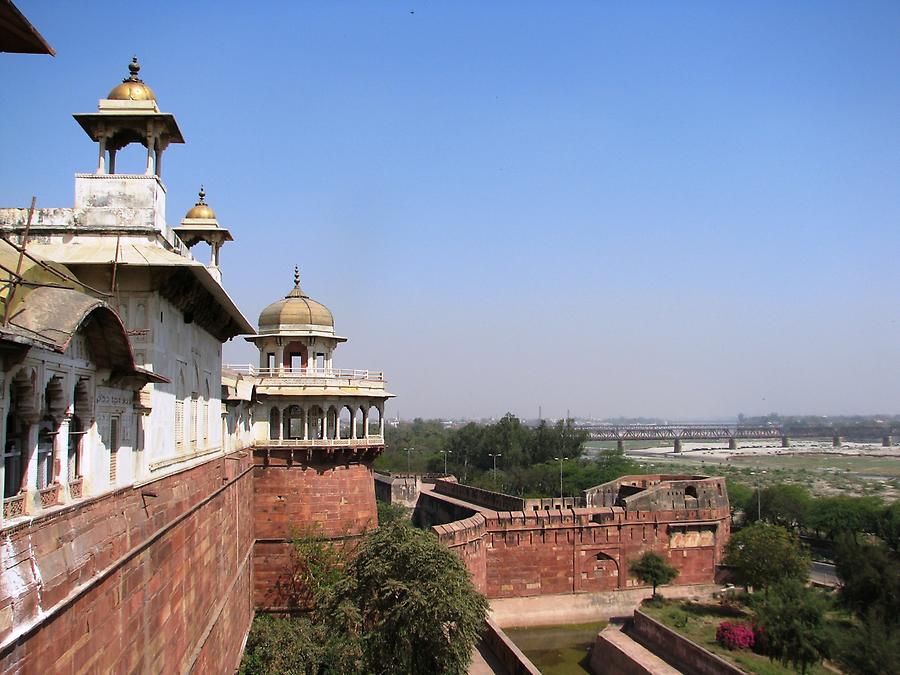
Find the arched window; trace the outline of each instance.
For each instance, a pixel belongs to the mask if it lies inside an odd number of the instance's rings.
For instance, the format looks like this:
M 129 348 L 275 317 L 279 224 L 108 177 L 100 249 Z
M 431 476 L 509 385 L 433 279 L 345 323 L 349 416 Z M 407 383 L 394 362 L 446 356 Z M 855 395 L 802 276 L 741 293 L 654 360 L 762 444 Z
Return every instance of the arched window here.
M 303 439 L 303 413 L 301 408 L 297 405 L 292 405 L 285 410 L 284 429 L 284 433 L 283 437 L 286 439 Z
M 352 437 L 353 425 L 353 418 L 351 409 L 347 406 L 343 406 L 340 410 L 339 421 L 339 437 L 343 439 L 349 439 Z
M 334 439 L 339 438 L 339 431 L 338 427 L 339 423 L 339 411 L 336 407 L 332 406 L 328 408 L 328 433 L 327 435 L 329 439 Z
M 22 399 L 31 395 L 31 384 L 25 374 L 21 370 L 10 384 L 9 412 L 7 417 L 6 434 L 3 451 L 4 465 L 4 497 L 16 496 L 23 488 L 26 472 L 27 442 L 28 428 L 24 421 L 21 413 Z
M 269 438 L 272 440 L 277 440 L 281 438 L 281 432 L 280 412 L 277 407 L 272 407 L 270 411 L 269 420 Z
M 363 407 L 358 408 L 354 417 L 355 433 L 354 438 L 363 438 L 365 434 L 366 423 L 365 418 L 365 411 Z
M 85 432 L 81 420 L 77 415 L 73 415 L 70 421 L 69 428 L 68 459 L 68 473 L 69 481 L 76 481 L 82 477 L 81 458 L 82 442 Z
M 324 413 L 321 407 L 317 406 L 314 406 L 308 410 L 308 439 L 319 440 L 323 438 L 324 424 Z
M 40 422 L 39 429 L 37 455 L 38 468 L 37 471 L 37 489 L 43 489 L 52 484 L 54 478 L 53 471 L 53 460 L 54 440 L 56 433 L 55 424 L 51 418 L 45 417 Z
M 368 409 L 368 436 L 378 436 L 381 432 L 381 411 L 374 405 Z

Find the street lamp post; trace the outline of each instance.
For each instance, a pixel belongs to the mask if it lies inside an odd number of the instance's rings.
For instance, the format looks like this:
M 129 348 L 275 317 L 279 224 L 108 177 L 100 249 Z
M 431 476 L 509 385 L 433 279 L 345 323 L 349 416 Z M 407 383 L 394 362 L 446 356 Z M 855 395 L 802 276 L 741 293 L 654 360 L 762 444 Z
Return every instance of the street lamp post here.
M 554 457 L 554 461 L 555 460 L 559 461 L 560 465 L 560 495 L 561 503 L 564 499 L 563 488 L 563 461 L 568 459 L 568 457 Z
M 497 458 L 502 456 L 502 453 L 488 453 L 493 459 L 493 466 L 494 482 L 496 487 L 497 479 Z
M 405 448 L 407 455 L 407 471 L 408 475 L 411 475 L 411 452 L 416 449 L 413 447 Z
M 757 497 L 758 505 L 758 522 L 761 521 L 761 494 L 760 479 L 759 475 L 755 472 L 750 472 L 756 476 Z M 765 474 L 768 472 L 766 470 L 762 470 L 759 474 Z
M 445 450 L 440 450 L 440 453 L 443 454 L 444 458 L 444 475 L 446 476 L 448 473 L 448 464 L 447 466 L 448 459 L 448 455 L 453 453 L 451 452 L 453 451 Z

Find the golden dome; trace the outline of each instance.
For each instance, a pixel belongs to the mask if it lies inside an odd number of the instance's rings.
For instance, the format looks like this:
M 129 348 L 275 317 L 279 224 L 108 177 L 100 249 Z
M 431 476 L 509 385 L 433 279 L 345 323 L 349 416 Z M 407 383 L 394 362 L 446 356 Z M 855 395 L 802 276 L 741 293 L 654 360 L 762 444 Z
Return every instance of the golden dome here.
M 202 185 L 198 194 L 199 198 L 198 202 L 185 214 L 185 219 L 215 219 L 216 217 L 215 213 L 205 202 L 205 192 Z
M 154 92 L 137 76 L 140 69 L 136 56 L 129 65 L 130 76 L 126 78 L 118 85 L 111 90 L 107 98 L 111 100 L 133 100 L 137 101 L 146 100 L 157 100 Z
M 272 303 L 261 312 L 258 323 L 259 333 L 268 333 L 309 331 L 333 333 L 333 316 L 328 308 L 312 299 L 300 288 L 299 271 L 295 267 L 295 286 L 285 298 Z

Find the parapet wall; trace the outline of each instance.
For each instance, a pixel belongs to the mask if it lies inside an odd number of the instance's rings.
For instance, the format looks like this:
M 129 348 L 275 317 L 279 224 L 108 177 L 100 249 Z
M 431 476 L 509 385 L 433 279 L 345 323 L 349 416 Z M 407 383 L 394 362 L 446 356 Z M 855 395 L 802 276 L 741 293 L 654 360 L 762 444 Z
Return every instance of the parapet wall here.
M 239 664 L 242 644 L 252 618 L 251 592 L 253 529 L 253 489 L 250 459 L 236 455 L 218 458 L 142 486 L 117 490 L 4 530 L 0 593 L 0 671 L 5 673 L 60 672 L 233 672 Z
M 436 483 L 434 490 L 423 490 L 414 516 L 419 524 L 431 525 L 440 538 L 463 557 L 479 587 L 490 598 L 518 597 L 536 595 L 612 591 L 642 586 L 641 582 L 630 574 L 628 565 L 645 551 L 652 550 L 663 556 L 680 572 L 674 584 L 705 584 L 714 582 L 716 567 L 721 560 L 730 530 L 730 512 L 727 505 L 710 508 L 656 508 L 641 510 L 613 507 L 524 510 L 494 510 L 463 499 L 463 495 L 476 494 L 482 502 L 506 503 L 507 495 L 486 496 L 484 490 L 456 485 L 448 489 Z M 482 548 L 474 544 L 480 533 Z M 484 582 L 481 586 L 481 564 L 484 568 Z M 716 493 L 715 481 L 711 481 L 711 489 Z
M 634 635 L 641 642 L 649 646 L 654 652 L 665 655 L 668 662 L 677 664 L 680 668 L 698 675 L 743 675 L 744 671 L 673 630 L 643 612 L 638 608 L 634 612 L 629 633 Z
M 478 506 L 499 511 L 521 511 L 526 509 L 526 499 L 517 497 L 445 480 L 436 480 L 434 488 L 435 492 L 468 502 Z
M 724 478 L 719 478 L 691 475 L 675 475 L 653 474 L 626 476 L 582 491 L 586 507 L 622 506 L 630 510 L 685 509 L 696 508 L 715 508 L 728 507 L 728 501 Z

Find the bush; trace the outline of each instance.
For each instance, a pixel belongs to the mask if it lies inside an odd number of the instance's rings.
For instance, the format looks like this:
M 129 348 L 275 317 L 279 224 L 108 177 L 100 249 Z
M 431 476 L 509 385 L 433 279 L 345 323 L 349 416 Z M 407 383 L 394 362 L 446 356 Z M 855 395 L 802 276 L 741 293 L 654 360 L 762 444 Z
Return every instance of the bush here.
M 719 624 L 716 634 L 716 641 L 721 645 L 732 650 L 740 650 L 752 648 L 755 643 L 755 634 L 753 629 L 748 625 L 741 623 L 733 623 L 725 621 Z

